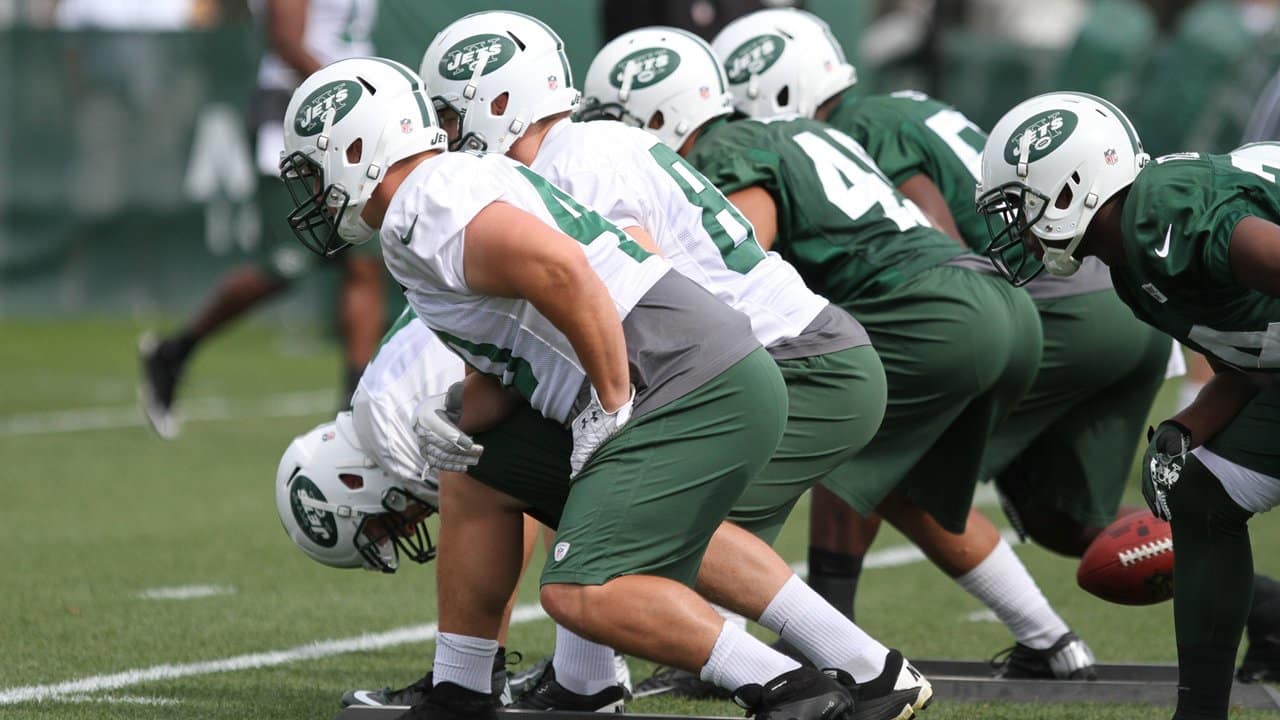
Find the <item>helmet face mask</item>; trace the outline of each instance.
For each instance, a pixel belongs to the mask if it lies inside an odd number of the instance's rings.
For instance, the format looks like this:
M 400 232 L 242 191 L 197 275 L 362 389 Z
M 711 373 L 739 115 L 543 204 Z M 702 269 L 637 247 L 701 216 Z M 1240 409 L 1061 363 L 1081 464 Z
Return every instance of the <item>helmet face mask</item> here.
M 365 567 L 393 574 L 398 567 L 398 557 L 402 555 L 418 564 L 425 564 L 435 558 L 436 550 L 424 521 L 437 510 L 399 487 L 390 487 L 383 494 L 382 505 L 386 510 L 386 514 L 370 514 L 363 517 L 358 525 L 354 540 L 356 548 L 365 562 Z M 387 562 L 388 549 L 392 555 L 393 562 Z
M 1045 266 L 1036 259 L 1028 247 L 1033 227 L 1043 217 L 1049 199 L 1034 189 L 1022 183 L 1010 182 L 988 191 L 978 198 L 978 211 L 986 222 L 991 241 L 985 252 L 999 272 L 1016 287 L 1024 286 L 1040 274 Z
M 293 201 L 294 209 L 287 217 L 287 223 L 297 238 L 304 246 L 322 256 L 331 256 L 351 244 L 339 235 L 339 225 L 349 208 L 350 196 L 346 190 L 335 184 L 324 186 L 321 167 L 301 152 L 296 151 L 285 156 L 280 163 L 280 175 Z
M 381 469 L 361 448 L 348 411 L 294 439 L 282 458 L 276 476 L 277 513 L 286 532 L 303 553 L 322 564 L 342 568 L 363 568 L 392 574 L 398 568 L 401 556 L 422 564 L 434 559 L 436 550 L 424 521 L 437 511 L 429 496 L 420 496 Z

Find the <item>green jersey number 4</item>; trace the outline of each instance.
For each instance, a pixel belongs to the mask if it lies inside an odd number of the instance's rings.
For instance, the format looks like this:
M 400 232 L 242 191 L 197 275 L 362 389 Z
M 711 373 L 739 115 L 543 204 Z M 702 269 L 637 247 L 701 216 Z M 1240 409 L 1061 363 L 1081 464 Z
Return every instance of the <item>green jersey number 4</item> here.
M 824 136 L 808 131 L 797 134 L 793 139 L 813 163 L 827 199 L 851 219 L 856 221 L 861 219 L 876 207 L 903 232 L 918 226 L 930 227 L 930 223 L 916 205 L 898 194 L 886 178 L 880 173 L 873 160 L 861 146 L 843 134 L 829 129 Z

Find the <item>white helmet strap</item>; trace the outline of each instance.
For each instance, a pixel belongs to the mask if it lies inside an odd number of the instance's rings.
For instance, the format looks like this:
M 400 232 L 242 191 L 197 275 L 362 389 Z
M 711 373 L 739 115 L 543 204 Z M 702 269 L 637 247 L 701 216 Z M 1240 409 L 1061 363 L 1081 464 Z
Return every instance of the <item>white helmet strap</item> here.
M 634 61 L 628 61 L 624 68 L 623 76 L 618 93 L 619 100 L 624 103 L 629 99 L 634 79 L 640 69 L 640 64 Z
M 1029 153 L 1033 135 L 1032 131 L 1028 128 L 1024 133 L 1019 142 L 1019 156 L 1016 168 L 1016 172 L 1019 178 L 1026 179 L 1029 174 Z

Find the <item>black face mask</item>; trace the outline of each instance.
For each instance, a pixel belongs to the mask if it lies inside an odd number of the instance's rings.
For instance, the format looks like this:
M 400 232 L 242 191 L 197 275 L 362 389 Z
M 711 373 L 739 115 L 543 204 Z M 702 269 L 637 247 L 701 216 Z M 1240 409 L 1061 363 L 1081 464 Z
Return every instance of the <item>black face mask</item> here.
M 437 510 L 397 486 L 386 490 L 381 502 L 387 513 L 365 516 L 358 527 L 355 537 L 356 549 L 367 564 L 385 573 L 394 573 L 398 566 L 398 559 L 401 555 L 419 564 L 424 564 L 436 558 L 436 550 L 424 521 Z M 396 562 L 388 563 L 379 552 L 380 546 L 387 540 L 391 540 L 395 548 Z
M 1049 204 L 1047 197 L 1022 183 L 1015 181 L 1003 184 L 984 193 L 977 201 L 977 212 L 984 217 L 991 241 L 985 252 L 999 272 L 1015 287 L 1024 286 L 1044 271 L 1044 266 L 1025 245 L 1024 240 L 1030 230 L 1043 216 Z M 1039 212 L 1033 217 L 1027 216 L 1027 199 L 1031 195 L 1041 200 Z
M 332 256 L 350 244 L 339 236 L 338 226 L 348 209 L 350 196 L 344 189 L 336 185 L 325 186 L 320 167 L 300 152 L 295 151 L 286 156 L 280 163 L 280 176 L 293 199 L 294 209 L 287 217 L 287 223 L 297 238 L 304 246 L 322 256 Z

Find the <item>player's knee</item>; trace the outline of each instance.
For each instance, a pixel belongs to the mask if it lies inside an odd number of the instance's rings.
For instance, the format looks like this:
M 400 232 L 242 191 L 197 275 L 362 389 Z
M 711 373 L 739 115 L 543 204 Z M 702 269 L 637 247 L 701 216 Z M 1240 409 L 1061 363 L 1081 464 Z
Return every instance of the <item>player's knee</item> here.
M 556 622 L 578 634 L 584 634 L 588 620 L 589 586 L 557 583 L 543 585 L 540 592 L 540 600 L 544 609 Z

